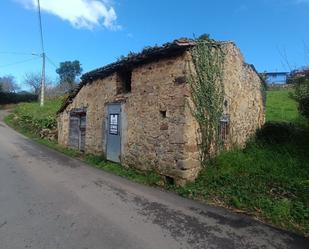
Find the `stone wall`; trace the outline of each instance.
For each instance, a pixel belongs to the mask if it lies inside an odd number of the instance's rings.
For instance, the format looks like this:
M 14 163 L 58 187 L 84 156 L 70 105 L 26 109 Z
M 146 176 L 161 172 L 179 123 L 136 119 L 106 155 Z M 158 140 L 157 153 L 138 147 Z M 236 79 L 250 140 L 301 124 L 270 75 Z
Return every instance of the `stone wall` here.
M 225 43 L 223 46 L 223 51 L 225 54 L 224 66 L 223 70 L 224 100 L 226 104 L 223 115 L 228 115 L 230 120 L 227 139 L 224 141 L 225 149 L 230 149 L 236 147 L 243 147 L 248 139 L 254 135 L 256 130 L 260 128 L 265 123 L 265 118 L 262 91 L 261 93 L 262 82 L 259 76 L 251 66 L 244 63 L 244 59 L 239 49 L 232 43 Z M 198 174 L 201 168 L 200 161 L 200 154 L 198 145 L 201 140 L 201 135 L 199 132 L 199 125 L 192 113 L 194 106 L 190 93 L 186 96 L 185 119 L 184 139 L 186 142 L 184 148 L 186 152 L 184 160 L 179 160 L 177 176 L 181 177 L 177 180 L 181 183 L 194 180 Z M 186 76 L 188 79 L 194 68 L 191 55 L 187 54 L 186 60 L 187 65 Z
M 186 158 L 186 153 L 185 146 L 187 142 L 184 133 L 186 128 L 185 105 L 185 100 L 184 96 L 188 94 L 188 86 L 184 80 L 186 64 L 186 53 L 182 56 L 153 62 L 137 68 L 133 71 L 132 94 L 127 100 L 125 106 L 125 112 L 127 116 L 127 132 L 126 143 L 123 153 L 123 164 L 146 170 L 153 169 L 164 175 L 178 178 L 177 173 L 179 172 L 177 162 Z
M 105 148 L 103 147 L 105 136 L 105 118 L 107 114 L 106 104 L 115 100 L 117 78 L 116 74 L 111 76 L 91 83 L 86 85 L 82 88 L 74 99 L 72 103 L 58 116 L 58 131 L 59 129 L 58 139 L 58 143 L 68 147 L 69 127 L 69 117 L 71 109 L 80 108 L 87 108 L 86 123 L 86 152 L 91 153 L 98 154 L 105 153 Z
M 177 162 L 186 158 L 184 130 L 186 129 L 185 106 L 185 100 L 184 96 L 188 94 L 188 86 L 184 80 L 186 63 L 185 59 L 187 53 L 177 57 L 167 58 L 140 66 L 134 69 L 132 73 L 132 78 L 131 93 L 117 95 L 117 89 L 119 86 L 119 80 L 116 73 L 106 78 L 98 80 L 84 86 L 73 100 L 61 114 L 59 114 L 58 121 L 59 133 L 58 142 L 64 146 L 68 146 L 69 126 L 69 114 L 72 109 L 87 107 L 86 153 L 105 154 L 105 120 L 107 112 L 107 108 L 106 104 L 118 101 L 122 102 L 122 115 L 124 124 L 122 124 L 122 164 L 125 166 L 130 166 L 145 170 L 154 170 L 163 175 L 174 177 L 178 170 L 178 166 Z
M 262 82 L 259 76 L 253 68 L 249 65 L 244 63 L 243 57 L 239 49 L 232 43 L 229 43 L 224 46 L 225 53 L 226 53 L 224 69 L 224 77 L 225 99 L 227 102 L 227 108 L 224 109 L 225 113 L 230 115 L 230 131 L 229 140 L 227 143 L 227 147 L 238 146 L 244 146 L 246 142 L 255 132 L 259 128 L 264 124 L 265 118 L 263 102 L 263 98 L 261 90 L 262 86 Z
M 68 146 L 69 111 L 75 108 L 87 107 L 86 153 L 105 154 L 105 122 L 107 111 L 107 104 L 117 101 L 122 102 L 122 144 L 121 161 L 124 166 L 135 167 L 144 170 L 154 170 L 163 175 L 172 177 L 179 184 L 194 180 L 201 168 L 199 159 L 198 138 L 198 124 L 192 114 L 193 105 L 190 95 L 190 87 L 187 81 L 189 74 L 188 65 L 192 65 L 191 55 L 188 51 L 179 56 L 154 61 L 135 68 L 132 72 L 132 80 L 131 93 L 117 95 L 117 90 L 119 86 L 119 78 L 116 73 L 103 79 L 95 81 L 84 86 L 66 109 L 58 116 L 58 127 L 59 131 L 58 140 L 60 144 Z M 225 97 L 228 104 L 225 110 L 226 114 L 230 115 L 230 136 L 226 144 L 228 149 L 234 145 L 244 145 L 246 141 L 264 122 L 264 112 L 261 91 L 261 82 L 255 71 L 244 63 L 241 53 L 233 44 L 229 43 L 225 45 L 226 54 L 224 75 Z

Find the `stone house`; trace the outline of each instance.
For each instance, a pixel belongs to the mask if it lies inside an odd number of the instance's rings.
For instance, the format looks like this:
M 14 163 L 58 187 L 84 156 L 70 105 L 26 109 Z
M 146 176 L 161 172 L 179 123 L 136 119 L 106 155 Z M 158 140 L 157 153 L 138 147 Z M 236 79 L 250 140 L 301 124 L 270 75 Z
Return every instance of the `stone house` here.
M 118 162 L 127 167 L 133 167 L 143 170 L 154 170 L 168 179 L 173 179 L 178 184 L 194 180 L 201 168 L 200 157 L 200 151 L 198 143 L 199 125 L 192 112 L 192 102 L 190 86 L 188 79 L 191 75 L 187 65 L 192 65 L 192 59 L 191 48 L 195 46 L 195 41 L 182 39 L 161 46 L 146 49 L 140 53 L 131 55 L 106 66 L 84 74 L 80 86 L 66 99 L 58 113 L 58 140 L 59 144 L 89 153 L 104 154 L 108 160 Z M 220 134 L 227 148 L 234 146 L 243 146 L 248 138 L 264 123 L 264 109 L 260 78 L 253 66 L 246 64 L 238 48 L 231 42 L 221 42 L 225 52 L 223 73 L 224 97 L 224 112 L 219 124 Z

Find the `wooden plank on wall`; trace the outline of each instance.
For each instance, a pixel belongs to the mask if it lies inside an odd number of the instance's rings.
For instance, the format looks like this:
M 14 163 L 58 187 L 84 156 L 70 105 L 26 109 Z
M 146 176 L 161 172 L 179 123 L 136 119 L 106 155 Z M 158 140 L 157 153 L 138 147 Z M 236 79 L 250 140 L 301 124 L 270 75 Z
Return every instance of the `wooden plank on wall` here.
M 79 149 L 79 117 L 75 116 L 71 116 L 70 119 L 69 136 L 69 147 L 76 149 Z

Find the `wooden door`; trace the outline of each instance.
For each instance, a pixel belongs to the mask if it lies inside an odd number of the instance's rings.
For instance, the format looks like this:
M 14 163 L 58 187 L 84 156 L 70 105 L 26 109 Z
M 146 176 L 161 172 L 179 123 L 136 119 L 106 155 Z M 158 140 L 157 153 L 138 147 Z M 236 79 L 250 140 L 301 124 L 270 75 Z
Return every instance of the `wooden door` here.
M 75 115 L 71 115 L 70 117 L 69 132 L 69 147 L 75 149 L 79 149 L 79 130 L 79 121 L 80 123 L 79 117 Z
M 80 133 L 79 146 L 79 150 L 81 151 L 85 151 L 85 147 L 86 131 L 86 114 L 84 114 L 80 116 Z

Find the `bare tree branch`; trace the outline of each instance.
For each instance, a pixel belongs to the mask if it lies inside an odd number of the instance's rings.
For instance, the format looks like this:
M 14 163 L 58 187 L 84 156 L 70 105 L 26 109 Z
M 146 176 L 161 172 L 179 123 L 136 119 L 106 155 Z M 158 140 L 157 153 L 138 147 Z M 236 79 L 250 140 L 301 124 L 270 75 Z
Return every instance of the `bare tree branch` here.
M 17 84 L 16 84 L 14 76 L 10 75 L 5 76 L 1 77 L 0 78 L 0 82 L 1 88 L 3 92 L 16 92 L 21 89 L 20 88 Z

